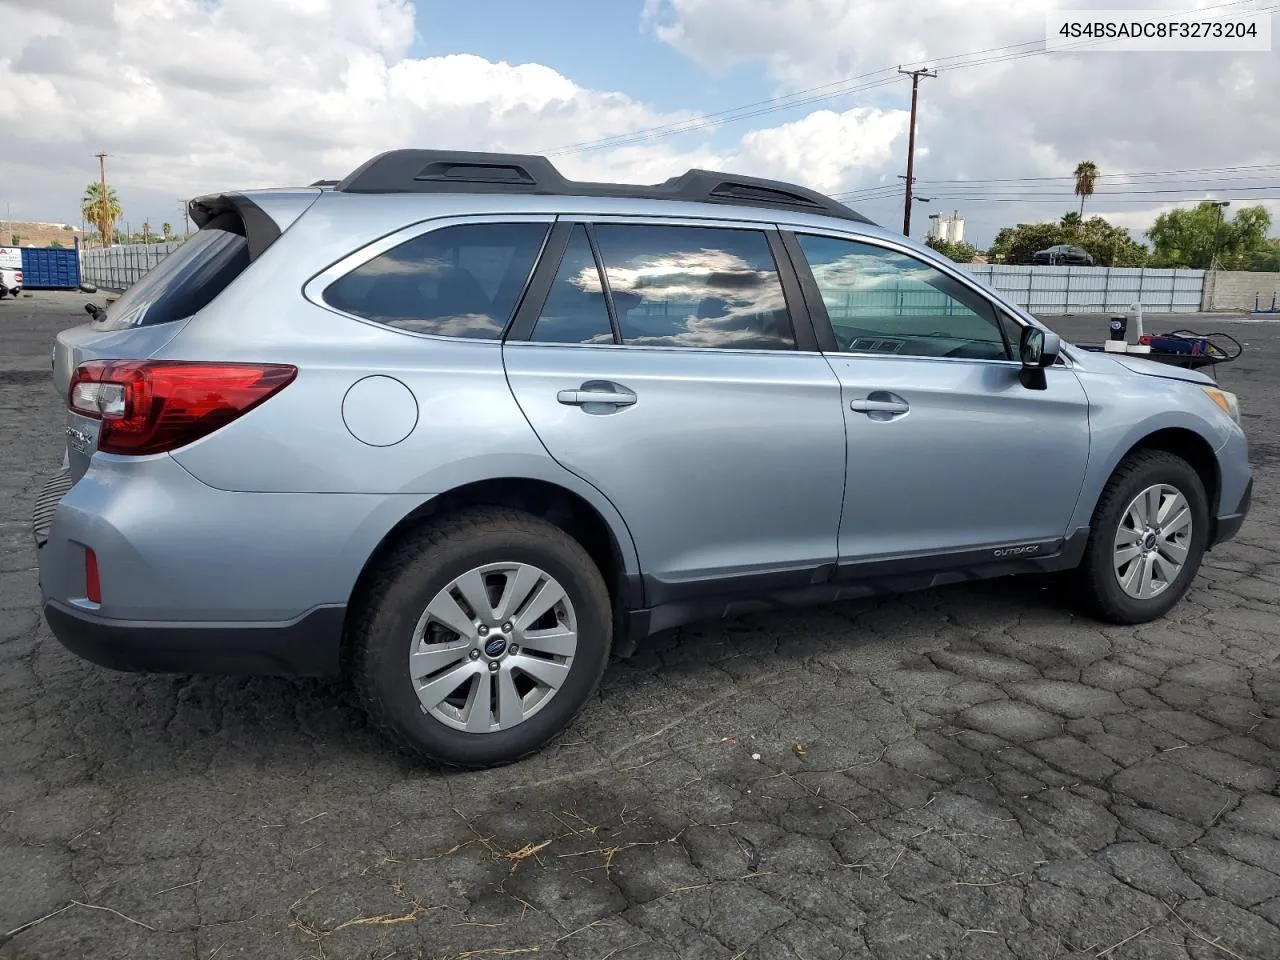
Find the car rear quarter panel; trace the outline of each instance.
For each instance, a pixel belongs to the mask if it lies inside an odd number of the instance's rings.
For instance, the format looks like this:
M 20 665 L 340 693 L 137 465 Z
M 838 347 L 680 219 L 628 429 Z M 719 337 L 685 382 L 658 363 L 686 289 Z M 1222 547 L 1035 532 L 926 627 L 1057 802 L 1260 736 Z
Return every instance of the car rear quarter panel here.
M 415 495 L 420 502 L 468 483 L 492 479 L 525 478 L 554 483 L 583 497 L 605 518 L 620 546 L 627 572 L 638 572 L 632 540 L 620 515 L 600 492 L 552 461 L 517 405 L 506 381 L 499 341 L 453 340 L 416 335 L 346 316 L 306 300 L 302 289 L 315 274 L 367 243 L 403 227 L 405 222 L 456 211 L 426 207 L 418 219 L 400 202 L 358 202 L 352 215 L 334 216 L 332 198 L 324 196 L 230 286 L 158 353 L 158 358 L 286 363 L 298 367 L 297 379 L 273 398 L 221 430 L 174 452 L 173 458 L 202 483 L 224 491 L 302 494 Z M 416 401 L 416 422 L 407 438 L 388 446 L 372 446 L 356 438 L 344 423 L 343 399 L 356 382 L 370 375 L 393 377 L 408 387 Z

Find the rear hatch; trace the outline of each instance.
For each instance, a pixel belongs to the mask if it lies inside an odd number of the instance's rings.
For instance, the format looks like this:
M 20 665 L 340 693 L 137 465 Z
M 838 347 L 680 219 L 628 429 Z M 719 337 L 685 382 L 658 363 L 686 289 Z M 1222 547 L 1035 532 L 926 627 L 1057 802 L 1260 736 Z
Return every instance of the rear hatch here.
M 200 230 L 104 309 L 95 303 L 95 319 L 58 333 L 53 353 L 53 380 L 60 397 L 67 398 L 75 370 L 93 360 L 141 360 L 151 357 L 177 335 L 189 320 L 240 275 L 281 233 L 278 224 L 247 196 L 221 195 L 192 201 L 190 210 Z M 99 421 L 67 410 L 65 470 L 69 475 L 62 481 L 68 487 L 83 475 L 98 444 Z

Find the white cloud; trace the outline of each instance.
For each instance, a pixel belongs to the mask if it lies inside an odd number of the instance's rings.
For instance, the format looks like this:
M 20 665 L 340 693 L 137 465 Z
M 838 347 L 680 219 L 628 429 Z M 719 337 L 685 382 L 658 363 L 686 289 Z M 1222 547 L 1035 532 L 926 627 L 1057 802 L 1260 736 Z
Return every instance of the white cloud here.
M 109 152 L 108 173 L 133 226 L 150 216 L 154 224 L 179 217 L 178 198 L 218 189 L 294 183 L 342 176 L 380 150 L 403 146 L 443 145 L 463 149 L 534 151 L 624 133 L 693 115 L 657 111 L 626 93 L 587 89 L 542 63 L 496 63 L 469 53 L 418 59 L 407 56 L 415 34 L 414 8 L 408 0 L 49 0 L 30 13 L 26 0 L 0 0 L 0 18 L 17 25 L 0 50 L 0 124 L 6 131 L 6 149 L 0 157 L 0 192 L 16 217 L 77 217 L 79 195 L 98 172 L 94 153 Z M 648 143 L 556 157 L 556 163 L 568 176 L 655 183 L 696 165 L 791 178 L 832 190 L 849 182 L 852 168 L 882 160 L 904 123 L 900 112 L 858 108 L 839 113 L 825 110 L 777 127 L 750 132 L 736 147 L 713 149 L 704 143 Z
M 940 76 L 921 82 L 916 176 L 924 181 L 1002 177 L 1067 176 L 1079 160 L 1090 159 L 1106 172 L 1161 171 L 1280 162 L 1280 114 L 1274 108 L 1274 91 L 1280 88 L 1280 58 L 1274 53 L 1079 53 L 1021 56 L 965 68 L 949 56 L 991 49 L 984 59 L 1030 52 L 1034 44 L 1005 51 L 996 48 L 1044 38 L 1044 11 L 1051 7 L 1106 7 L 1095 0 L 1022 0 L 931 0 L 927 5 L 899 0 L 774 0 L 768 3 L 743 3 L 738 0 L 647 0 L 644 18 L 656 36 L 712 72 L 761 64 L 786 93 L 890 68 L 862 82 L 889 78 L 895 83 L 834 102 L 842 108 L 854 103 L 902 103 L 909 94 L 909 80 L 894 76 L 893 65 L 931 59 Z M 961 207 L 973 229 L 989 238 L 1000 223 L 1055 217 L 1074 206 L 1066 183 L 1062 202 L 1036 205 L 965 201 L 963 186 L 921 183 L 917 192 L 942 196 L 934 209 Z M 1168 202 L 1160 195 L 1151 195 L 1151 204 L 1113 203 L 1098 195 L 1085 210 L 1123 210 L 1125 223 L 1143 229 Z M 903 137 L 882 164 L 860 167 L 858 184 L 893 183 L 906 164 Z M 1266 0 L 1245 1 L 1222 8 L 1223 0 L 1189 0 L 1171 9 L 1214 7 L 1206 17 L 1267 7 Z M 1280 191 L 1244 191 L 1245 180 L 1211 185 L 1219 196 L 1239 195 L 1242 206 L 1252 196 L 1280 196 Z M 901 195 L 858 205 L 887 222 L 900 215 Z M 1157 0 L 1125 0 L 1124 8 L 1169 6 Z M 1280 183 L 1280 167 L 1254 183 Z M 1269 206 L 1280 222 L 1280 202 Z M 1112 189 L 1103 177 L 1098 191 Z M 916 208 L 921 226 L 926 212 Z M 1009 186 L 1002 196 L 1020 192 Z
M 656 110 L 633 92 L 589 89 L 544 64 L 494 62 L 467 52 L 421 59 L 408 55 L 418 29 L 411 0 L 40 0 L 0 0 L 6 35 L 0 54 L 1 196 L 17 219 L 78 219 L 78 196 L 98 172 L 94 153 L 109 152 L 108 171 L 132 224 L 180 219 L 178 199 L 207 191 L 340 177 L 380 150 L 407 145 L 535 152 L 680 121 L 696 113 Z M 993 176 L 1061 176 L 1087 157 L 1107 172 L 1279 162 L 1280 118 L 1271 105 L 1271 90 L 1280 89 L 1280 60 L 1275 55 L 1055 54 L 962 69 L 942 61 L 940 77 L 922 83 L 917 158 L 918 193 L 939 198 L 931 210 L 960 208 L 981 240 L 1002 223 L 1055 216 L 1075 205 L 1069 197 L 1048 205 L 965 202 L 961 186 L 924 182 Z M 713 72 L 761 64 L 784 93 L 922 58 L 995 47 L 1042 36 L 1044 1 L 932 0 L 925 10 L 898 0 L 646 0 L 644 21 L 661 39 Z M 907 82 L 889 70 L 876 76 L 891 85 L 713 130 L 554 157 L 568 176 L 655 183 L 695 165 L 793 180 L 831 192 L 880 183 L 893 186 L 884 199 L 853 204 L 888 225 L 898 222 L 905 150 Z M 1144 227 L 1165 197 L 1153 195 L 1151 209 L 1094 198 L 1088 210 L 1120 210 L 1126 223 Z M 915 223 L 922 228 L 930 211 L 917 206 Z

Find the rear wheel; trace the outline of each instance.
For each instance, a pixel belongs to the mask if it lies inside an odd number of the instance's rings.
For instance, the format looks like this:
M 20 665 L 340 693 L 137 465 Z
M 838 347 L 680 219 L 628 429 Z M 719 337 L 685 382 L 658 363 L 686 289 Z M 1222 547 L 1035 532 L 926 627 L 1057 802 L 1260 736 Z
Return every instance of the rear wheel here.
M 1143 623 L 1163 616 L 1185 595 L 1199 568 L 1207 542 L 1209 521 L 1208 501 L 1201 478 L 1185 460 L 1163 451 L 1139 451 L 1122 462 L 1106 485 L 1094 513 L 1089 542 L 1076 580 L 1081 600 L 1098 618 L 1121 624 Z
M 454 766 L 481 767 L 510 762 L 539 749 L 571 723 L 596 689 L 609 657 L 612 617 L 609 595 L 600 572 L 583 547 L 557 527 L 538 518 L 504 508 L 478 508 L 431 525 L 405 541 L 384 560 L 358 613 L 353 632 L 353 669 L 358 695 L 374 722 L 397 741 L 428 760 Z

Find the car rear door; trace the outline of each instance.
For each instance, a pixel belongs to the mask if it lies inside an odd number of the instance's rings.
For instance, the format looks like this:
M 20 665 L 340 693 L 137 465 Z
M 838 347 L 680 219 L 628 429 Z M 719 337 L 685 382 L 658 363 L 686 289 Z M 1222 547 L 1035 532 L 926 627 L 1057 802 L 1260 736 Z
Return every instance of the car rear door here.
M 1089 451 L 1088 400 L 1069 365 L 1047 369 L 1045 390 L 1023 387 L 1013 356 L 1022 324 L 960 275 L 886 240 L 802 234 L 783 236 L 800 275 L 816 331 L 842 385 L 848 449 L 846 496 L 839 537 L 840 565 L 849 574 L 891 559 L 925 567 L 964 567 L 1003 558 L 1045 556 L 1061 549 L 1083 482 Z
M 609 497 L 632 531 L 651 605 L 756 590 L 802 586 L 828 576 L 834 561 L 844 483 L 844 429 L 839 382 L 815 344 L 793 273 L 775 234 L 759 225 L 597 218 L 560 220 L 504 347 L 504 363 L 516 400 L 553 458 Z

